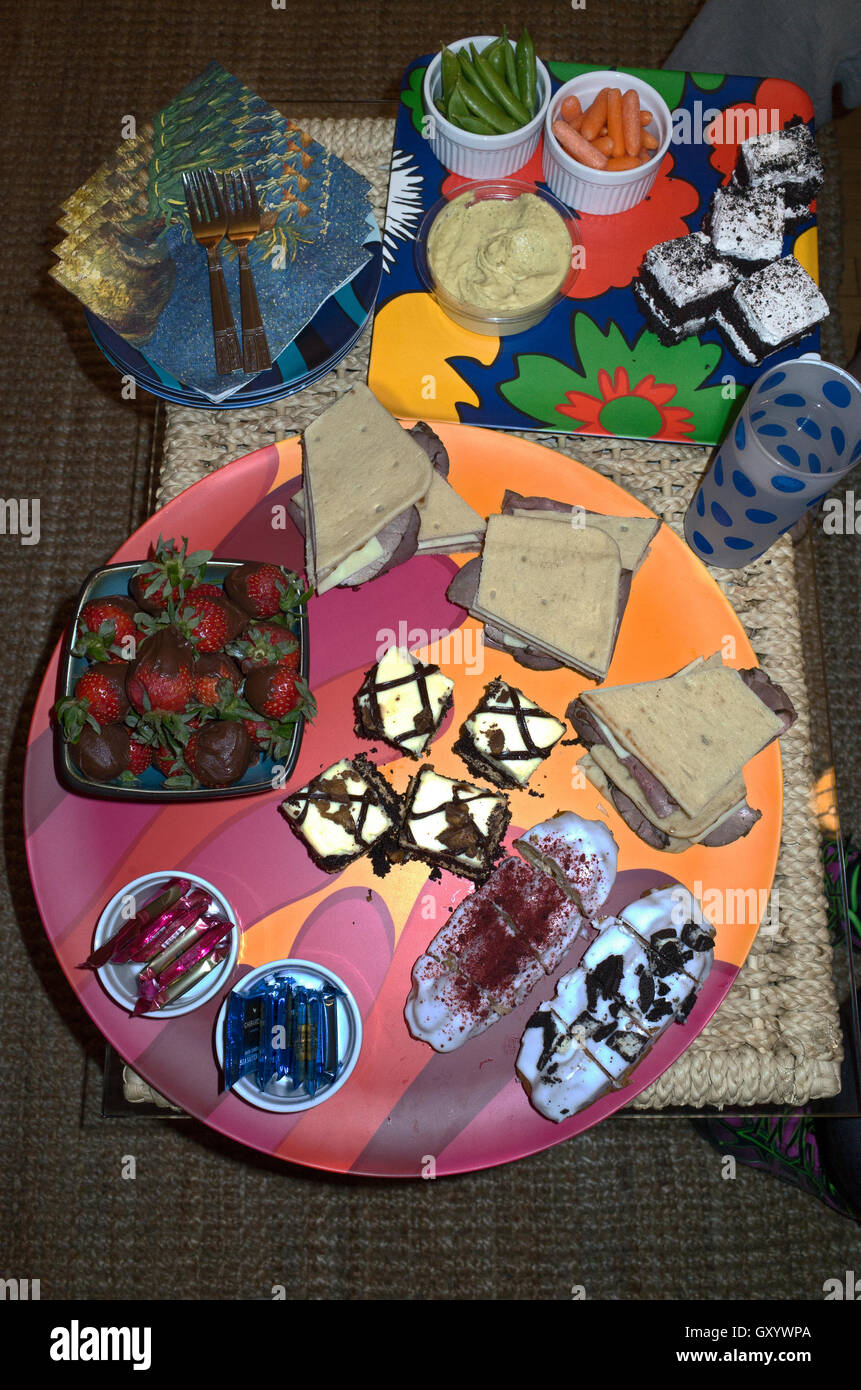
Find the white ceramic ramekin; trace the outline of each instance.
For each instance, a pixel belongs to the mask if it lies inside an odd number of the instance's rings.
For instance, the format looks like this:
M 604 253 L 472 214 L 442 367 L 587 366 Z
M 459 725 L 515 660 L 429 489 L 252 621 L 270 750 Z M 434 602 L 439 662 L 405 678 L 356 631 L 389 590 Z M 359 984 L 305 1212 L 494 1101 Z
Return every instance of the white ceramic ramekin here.
M 629 209 L 644 199 L 653 185 L 672 134 L 672 114 L 663 99 L 653 87 L 636 77 L 612 69 L 581 74 L 562 86 L 554 95 L 546 114 L 543 153 L 543 179 L 556 196 L 569 207 L 594 214 L 609 215 Z M 584 111 L 604 87 L 617 87 L 624 91 L 632 89 L 637 92 L 641 107 L 653 113 L 652 123 L 646 128 L 659 141 L 658 146 L 649 162 L 635 169 L 612 172 L 594 169 L 580 163 L 563 150 L 552 131 L 553 121 L 559 118 L 562 104 L 567 96 L 577 96 Z
M 470 179 L 491 180 L 506 177 L 523 167 L 536 151 L 550 100 L 551 86 L 549 73 L 541 61 L 536 59 L 538 110 L 530 122 L 514 132 L 489 136 L 477 135 L 461 129 L 442 116 L 435 103 L 441 84 L 441 55 L 437 54 L 426 71 L 423 86 L 423 95 L 427 137 L 435 155 L 450 172 Z M 454 52 L 472 43 L 482 52 L 495 36 L 480 35 L 460 40 L 447 46 Z
M 272 1080 L 265 1091 L 261 1092 L 250 1077 L 241 1077 L 232 1088 L 233 1093 L 255 1107 L 275 1113 L 291 1114 L 317 1107 L 332 1097 L 347 1081 L 357 1063 L 362 1043 L 363 1030 L 361 1015 L 354 996 L 343 981 L 332 971 L 313 962 L 296 958 L 287 958 L 267 963 L 245 975 L 235 989 L 245 994 L 259 981 L 269 975 L 289 975 L 300 985 L 313 990 L 327 984 L 337 989 L 338 1049 L 338 1072 L 335 1080 L 312 1097 L 302 1089 L 294 1090 L 289 1080 Z M 225 1051 L 224 1033 L 229 999 L 229 995 L 222 1004 L 215 1024 L 215 1049 L 218 1062 L 223 1072 Z
M 192 888 L 200 887 L 211 895 L 223 916 L 233 924 L 229 953 L 222 963 L 172 1003 L 139 1016 L 157 1022 L 187 1014 L 212 998 L 226 982 L 234 969 L 238 956 L 240 932 L 236 916 L 230 904 L 220 891 L 206 879 L 183 869 L 148 873 L 130 882 L 111 899 L 98 921 L 93 941 L 94 950 L 119 930 L 128 919 L 130 904 L 139 909 L 168 886 L 171 881 L 182 878 L 190 881 Z M 138 997 L 137 978 L 144 968 L 143 964 L 131 962 L 121 963 L 109 962 L 96 972 L 103 987 L 113 1000 L 128 1011 L 132 1010 Z

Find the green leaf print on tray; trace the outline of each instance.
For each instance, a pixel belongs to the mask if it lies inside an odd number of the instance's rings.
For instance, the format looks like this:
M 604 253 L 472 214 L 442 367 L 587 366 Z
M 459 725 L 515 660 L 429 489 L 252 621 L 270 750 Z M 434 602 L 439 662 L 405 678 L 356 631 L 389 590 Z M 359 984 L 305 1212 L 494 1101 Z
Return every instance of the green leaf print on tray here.
M 721 348 L 715 343 L 701 343 L 693 337 L 669 348 L 661 344 L 655 335 L 645 329 L 631 346 L 613 321 L 605 334 L 584 312 L 572 316 L 573 342 L 580 373 L 553 357 L 526 353 L 515 357 L 517 375 L 499 386 L 500 392 L 516 409 L 547 425 L 634 438 L 662 438 L 711 442 L 724 432 L 728 408 L 732 409 L 734 383 L 704 386 L 720 360 Z

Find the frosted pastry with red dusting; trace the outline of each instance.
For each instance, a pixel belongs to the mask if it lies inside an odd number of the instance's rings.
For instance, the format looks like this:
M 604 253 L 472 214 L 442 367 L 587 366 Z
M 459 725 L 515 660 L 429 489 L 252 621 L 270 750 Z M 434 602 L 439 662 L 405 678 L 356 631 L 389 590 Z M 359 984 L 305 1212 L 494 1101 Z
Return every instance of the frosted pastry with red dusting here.
M 494 872 L 482 891 L 507 918 L 536 955 L 548 975 L 554 972 L 580 934 L 587 931 L 588 923 L 570 898 L 561 891 L 550 876 L 519 858 L 513 857 L 502 862 Z
M 535 985 L 558 967 L 578 936 L 590 927 L 570 892 L 564 892 L 547 872 L 518 858 L 509 858 L 494 869 L 484 885 L 465 897 L 416 963 L 404 1015 L 412 1035 L 440 1052 L 454 1050 L 521 1005 Z M 603 902 L 609 891 L 615 869 L 615 842 L 599 823 L 565 817 L 566 845 L 578 845 L 577 875 L 584 899 Z M 588 877 L 591 871 L 600 879 L 589 892 Z
M 498 1019 L 499 1015 L 491 1000 L 454 966 L 424 954 L 414 964 L 412 974 L 412 988 L 405 1007 L 406 1022 L 413 1036 L 426 1042 L 438 1052 L 452 1051 L 482 1032 Z
M 618 848 L 610 831 L 602 822 L 585 820 L 571 812 L 563 812 L 535 826 L 515 841 L 515 848 L 533 865 L 551 875 L 561 891 L 573 899 L 587 917 L 595 916 L 606 900 L 616 876 Z

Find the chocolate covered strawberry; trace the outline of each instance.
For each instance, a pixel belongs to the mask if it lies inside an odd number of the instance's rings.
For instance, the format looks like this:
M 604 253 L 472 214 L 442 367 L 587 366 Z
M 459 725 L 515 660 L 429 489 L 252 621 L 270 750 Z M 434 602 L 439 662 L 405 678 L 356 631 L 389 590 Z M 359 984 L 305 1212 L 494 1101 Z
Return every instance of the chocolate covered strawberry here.
M 96 731 L 90 724 L 85 724 L 75 745 L 74 758 L 85 777 L 98 782 L 110 781 L 122 774 L 129 767 L 131 735 L 129 730 L 121 725 L 110 725 Z
M 305 681 L 283 666 L 257 667 L 246 676 L 244 693 L 249 704 L 259 713 L 279 723 L 289 717 L 296 718 L 301 714 L 312 718 L 317 709 Z
M 137 606 L 133 599 L 120 595 L 111 595 L 104 598 L 89 600 L 81 609 L 73 653 L 95 662 L 105 662 L 115 659 L 130 661 L 136 654 L 136 647 L 140 634 L 135 617 Z
M 281 612 L 294 613 L 308 595 L 296 575 L 273 563 L 265 562 L 248 562 L 232 570 L 225 579 L 225 588 L 230 598 L 248 613 L 257 618 L 268 618 Z
M 194 693 L 194 647 L 170 628 L 162 628 L 148 636 L 141 645 L 137 659 L 128 670 L 127 685 L 128 696 L 135 709 L 141 714 L 151 712 L 182 713 Z
M 201 550 L 187 555 L 187 539 L 183 538 L 182 546 L 178 548 L 173 540 L 164 541 L 160 537 L 153 556 L 139 567 L 129 583 L 132 597 L 143 611 L 155 615 L 165 612 L 170 601 L 178 605 L 193 587 L 200 582 L 207 563 L 212 557 L 211 552 Z
M 295 672 L 299 670 L 299 643 L 290 630 L 273 622 L 259 621 L 249 624 L 244 634 L 230 644 L 229 651 L 240 662 L 241 670 L 247 674 L 258 666 L 283 665 Z
M 242 777 L 250 764 L 254 752 L 250 735 L 241 721 L 217 720 L 205 724 L 191 736 L 185 750 L 185 762 L 194 775 L 205 787 L 216 787 L 232 785 Z

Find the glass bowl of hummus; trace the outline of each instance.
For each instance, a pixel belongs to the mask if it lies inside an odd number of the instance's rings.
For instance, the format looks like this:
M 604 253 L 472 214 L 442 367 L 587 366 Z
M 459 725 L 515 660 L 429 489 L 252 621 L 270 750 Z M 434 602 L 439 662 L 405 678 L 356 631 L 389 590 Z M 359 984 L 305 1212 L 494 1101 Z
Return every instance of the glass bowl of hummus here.
M 515 179 L 469 184 L 430 208 L 415 238 L 416 260 L 419 276 L 445 313 L 462 327 L 485 335 L 504 336 L 523 332 L 539 323 L 573 286 L 582 264 L 582 243 L 575 218 L 551 193 Z

